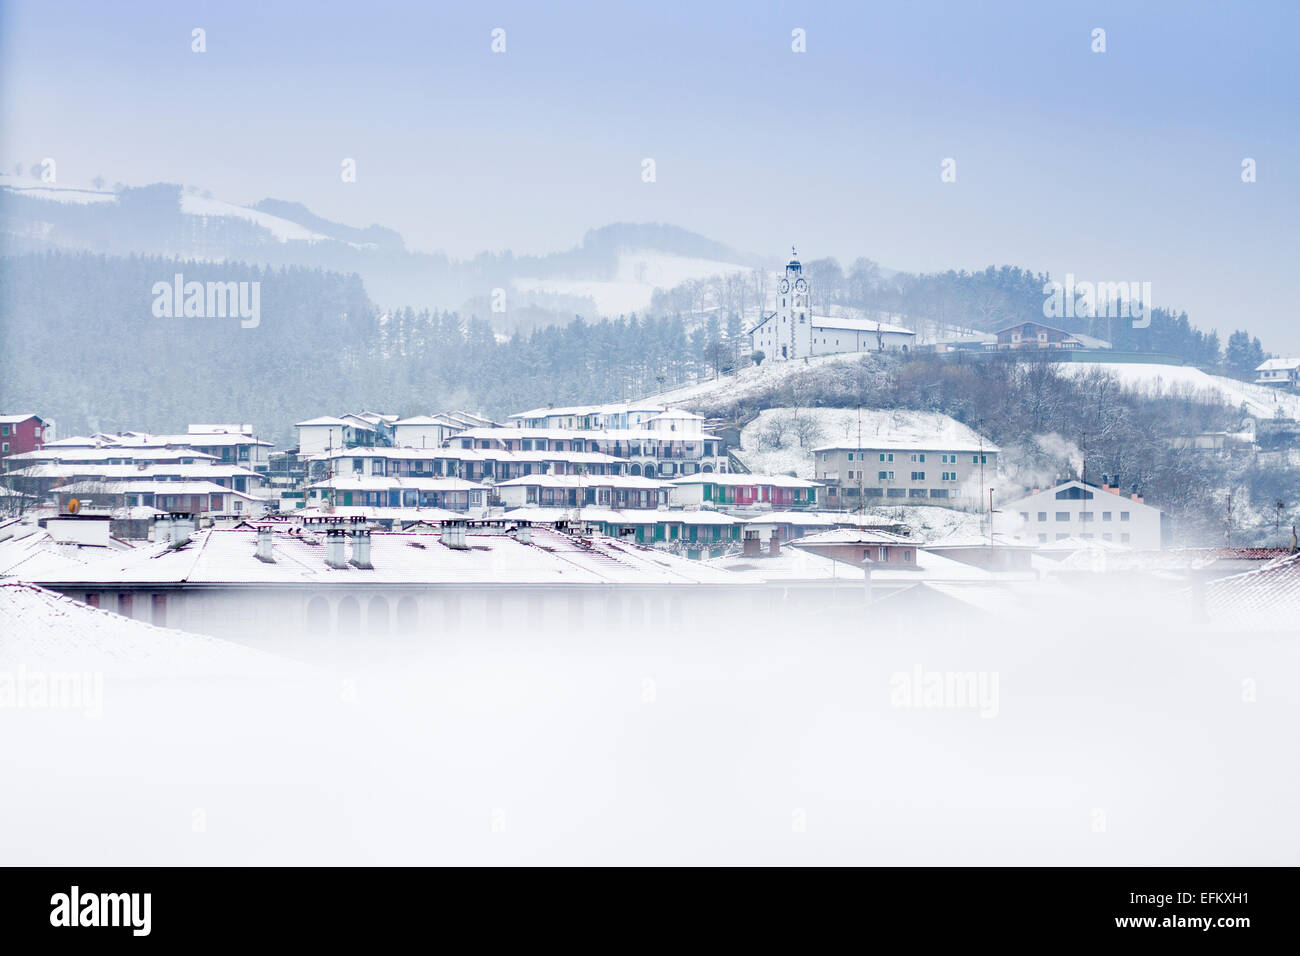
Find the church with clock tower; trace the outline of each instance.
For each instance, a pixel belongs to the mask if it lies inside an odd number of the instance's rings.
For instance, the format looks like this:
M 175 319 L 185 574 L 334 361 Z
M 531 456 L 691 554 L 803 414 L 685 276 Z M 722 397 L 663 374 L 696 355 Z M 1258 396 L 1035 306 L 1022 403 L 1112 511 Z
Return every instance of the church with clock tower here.
M 766 315 L 750 333 L 754 351 L 761 351 L 770 359 L 779 361 L 805 357 L 811 353 L 811 314 L 808 283 L 793 247 L 792 257 L 778 283 L 776 294 L 776 311 Z
M 867 318 L 813 316 L 809 284 L 793 247 L 792 256 L 777 284 L 774 311 L 762 310 L 759 323 L 749 332 L 753 352 L 762 352 L 767 361 L 779 362 L 837 353 L 897 350 L 908 352 L 916 335 L 910 330 Z

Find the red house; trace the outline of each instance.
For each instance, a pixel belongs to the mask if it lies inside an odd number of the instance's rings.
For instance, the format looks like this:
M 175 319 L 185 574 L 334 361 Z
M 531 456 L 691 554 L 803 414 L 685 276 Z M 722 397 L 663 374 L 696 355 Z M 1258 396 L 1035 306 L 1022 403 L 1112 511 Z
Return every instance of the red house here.
M 0 415 L 0 458 L 13 454 L 33 451 L 42 448 L 45 443 L 46 427 L 42 419 L 33 414 L 19 414 L 15 415 Z

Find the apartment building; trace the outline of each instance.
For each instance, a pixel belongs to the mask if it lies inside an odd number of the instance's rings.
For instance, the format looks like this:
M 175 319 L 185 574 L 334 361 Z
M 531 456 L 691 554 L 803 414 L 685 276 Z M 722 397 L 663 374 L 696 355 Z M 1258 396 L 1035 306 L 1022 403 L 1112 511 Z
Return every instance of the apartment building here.
M 888 503 L 929 504 L 958 507 L 980 507 L 991 479 L 997 475 L 999 449 L 992 443 L 953 439 L 933 442 L 883 441 L 826 445 L 814 449 L 815 478 L 825 485 L 825 505 L 841 508 Z
M 1168 522 L 1161 510 L 1145 503 L 1142 497 L 1135 493 L 1123 494 L 1118 487 L 1087 484 L 1078 480 L 1070 480 L 1044 490 L 1037 490 L 1024 498 L 997 504 L 994 516 L 994 528 L 1007 537 L 1028 544 L 1047 544 L 1068 539 L 1094 540 L 1128 546 L 1136 550 L 1154 550 L 1162 548 L 1167 538 Z

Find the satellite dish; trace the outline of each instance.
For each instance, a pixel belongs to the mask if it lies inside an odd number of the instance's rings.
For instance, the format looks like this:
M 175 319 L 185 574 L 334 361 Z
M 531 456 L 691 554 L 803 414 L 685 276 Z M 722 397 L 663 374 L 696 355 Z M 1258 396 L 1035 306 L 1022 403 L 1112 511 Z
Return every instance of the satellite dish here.
M 77 514 L 80 508 L 80 503 L 79 499 L 74 497 L 69 499 L 67 503 L 67 512 L 70 514 Z

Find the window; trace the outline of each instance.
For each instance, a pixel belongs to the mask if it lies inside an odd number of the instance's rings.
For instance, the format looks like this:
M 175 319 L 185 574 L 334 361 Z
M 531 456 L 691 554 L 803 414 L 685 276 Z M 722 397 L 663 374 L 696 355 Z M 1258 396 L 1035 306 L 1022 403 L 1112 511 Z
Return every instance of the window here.
M 1108 522 L 1112 520 L 1112 512 L 1106 511 L 1102 513 L 1102 518 L 1103 522 Z
M 925 473 L 920 471 L 912 471 L 911 474 L 911 480 L 916 481 L 921 481 L 925 480 Z
M 1029 519 L 1029 513 L 1025 512 L 1021 512 L 1020 515 L 1022 521 L 1028 523 Z
M 1047 512 L 1037 512 L 1037 520 L 1041 522 L 1047 521 Z
M 851 461 L 850 462 L 854 460 L 854 453 L 849 451 L 848 456 L 848 461 Z
M 1113 535 L 1109 533 L 1103 533 L 1102 537 L 1104 541 L 1112 541 Z
M 1044 533 L 1038 533 L 1038 541 L 1041 543 L 1046 543 L 1048 539 L 1048 535 Z
M 1130 520 L 1130 513 L 1126 511 L 1122 511 L 1120 514 L 1120 518 L 1121 522 L 1126 522 Z
M 1058 522 L 1067 521 L 1071 520 L 1071 516 L 1069 512 L 1055 512 L 1055 520 Z
M 1130 535 L 1127 533 L 1121 533 L 1121 543 L 1128 543 L 1130 540 Z
M 1070 536 L 1065 533 L 1057 533 L 1055 536 L 1055 540 L 1062 540 L 1066 539 Z
M 886 480 L 888 476 L 888 471 L 878 471 L 878 480 Z
M 879 461 L 881 462 L 885 462 L 886 460 L 886 456 L 883 452 L 879 456 Z
M 1094 518 L 1095 513 L 1090 511 L 1081 511 L 1079 516 L 1081 521 L 1086 522 L 1091 522 Z

